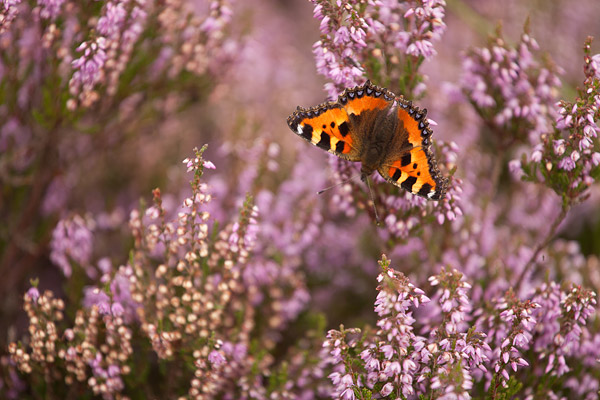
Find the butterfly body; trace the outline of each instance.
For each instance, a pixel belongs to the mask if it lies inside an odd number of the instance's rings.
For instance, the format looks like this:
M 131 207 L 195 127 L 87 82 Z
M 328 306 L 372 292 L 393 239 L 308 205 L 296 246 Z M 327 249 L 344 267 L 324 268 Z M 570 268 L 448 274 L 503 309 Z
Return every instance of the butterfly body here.
M 430 199 L 439 200 L 445 195 L 447 180 L 441 176 L 430 148 L 432 133 L 426 118 L 427 110 L 420 110 L 402 97 L 397 97 L 386 89 L 373 85 L 368 80 L 364 85 L 345 90 L 338 98 L 337 102 L 329 102 L 307 109 L 299 107 L 288 119 L 288 124 L 295 133 L 315 145 L 346 160 L 361 162 L 361 177 L 363 181 L 376 170 L 389 182 L 413 193 Z

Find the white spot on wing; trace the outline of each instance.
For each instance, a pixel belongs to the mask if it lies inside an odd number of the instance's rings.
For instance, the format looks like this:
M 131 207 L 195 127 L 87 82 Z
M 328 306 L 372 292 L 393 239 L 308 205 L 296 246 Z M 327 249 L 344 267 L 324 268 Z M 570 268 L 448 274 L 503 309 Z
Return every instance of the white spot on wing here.
M 427 195 L 427 197 L 431 199 L 435 194 L 436 192 L 434 191 L 430 191 Z
M 297 128 L 297 132 L 300 136 L 301 135 L 303 134 L 303 130 L 301 125 L 298 125 Z

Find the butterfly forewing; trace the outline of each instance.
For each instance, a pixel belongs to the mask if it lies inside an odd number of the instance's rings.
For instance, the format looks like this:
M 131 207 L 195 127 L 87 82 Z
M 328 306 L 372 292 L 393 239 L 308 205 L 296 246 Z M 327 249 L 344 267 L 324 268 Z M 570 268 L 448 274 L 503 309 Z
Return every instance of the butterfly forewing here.
M 300 108 L 288 118 L 288 124 L 293 131 L 301 137 L 315 145 L 340 157 L 352 161 L 360 161 L 358 150 L 353 145 L 353 135 L 350 131 L 350 126 L 347 113 L 340 103 L 329 102 L 310 109 L 304 109 Z

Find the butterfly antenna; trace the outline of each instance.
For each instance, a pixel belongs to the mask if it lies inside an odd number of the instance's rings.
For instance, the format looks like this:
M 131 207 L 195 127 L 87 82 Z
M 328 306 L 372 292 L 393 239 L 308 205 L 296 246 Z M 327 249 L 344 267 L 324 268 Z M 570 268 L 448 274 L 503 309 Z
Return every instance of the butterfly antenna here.
M 369 178 L 367 175 L 366 180 L 367 185 L 369 192 L 370 198 L 373 204 L 374 214 L 375 214 L 376 224 L 379 226 L 381 226 L 380 220 L 378 214 L 375 202 L 373 193 L 370 182 Z
M 333 185 L 319 191 L 316 193 L 319 195 L 325 192 L 326 191 L 338 186 L 344 184 L 357 178 L 361 176 L 360 175 L 356 175 L 337 183 Z

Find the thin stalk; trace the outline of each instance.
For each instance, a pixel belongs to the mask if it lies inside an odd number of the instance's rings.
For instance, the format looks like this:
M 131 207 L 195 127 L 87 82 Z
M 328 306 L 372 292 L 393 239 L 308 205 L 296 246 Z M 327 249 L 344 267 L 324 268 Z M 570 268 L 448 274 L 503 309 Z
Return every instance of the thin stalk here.
M 566 217 L 570 208 L 569 206 L 564 206 L 561 210 L 560 214 L 556 217 L 548 233 L 544 239 L 538 244 L 533 254 L 528 261 L 521 272 L 514 285 L 517 291 L 520 289 L 522 283 L 525 276 L 529 271 L 534 264 L 542 250 L 547 247 L 554 237 L 559 225 L 563 222 Z

